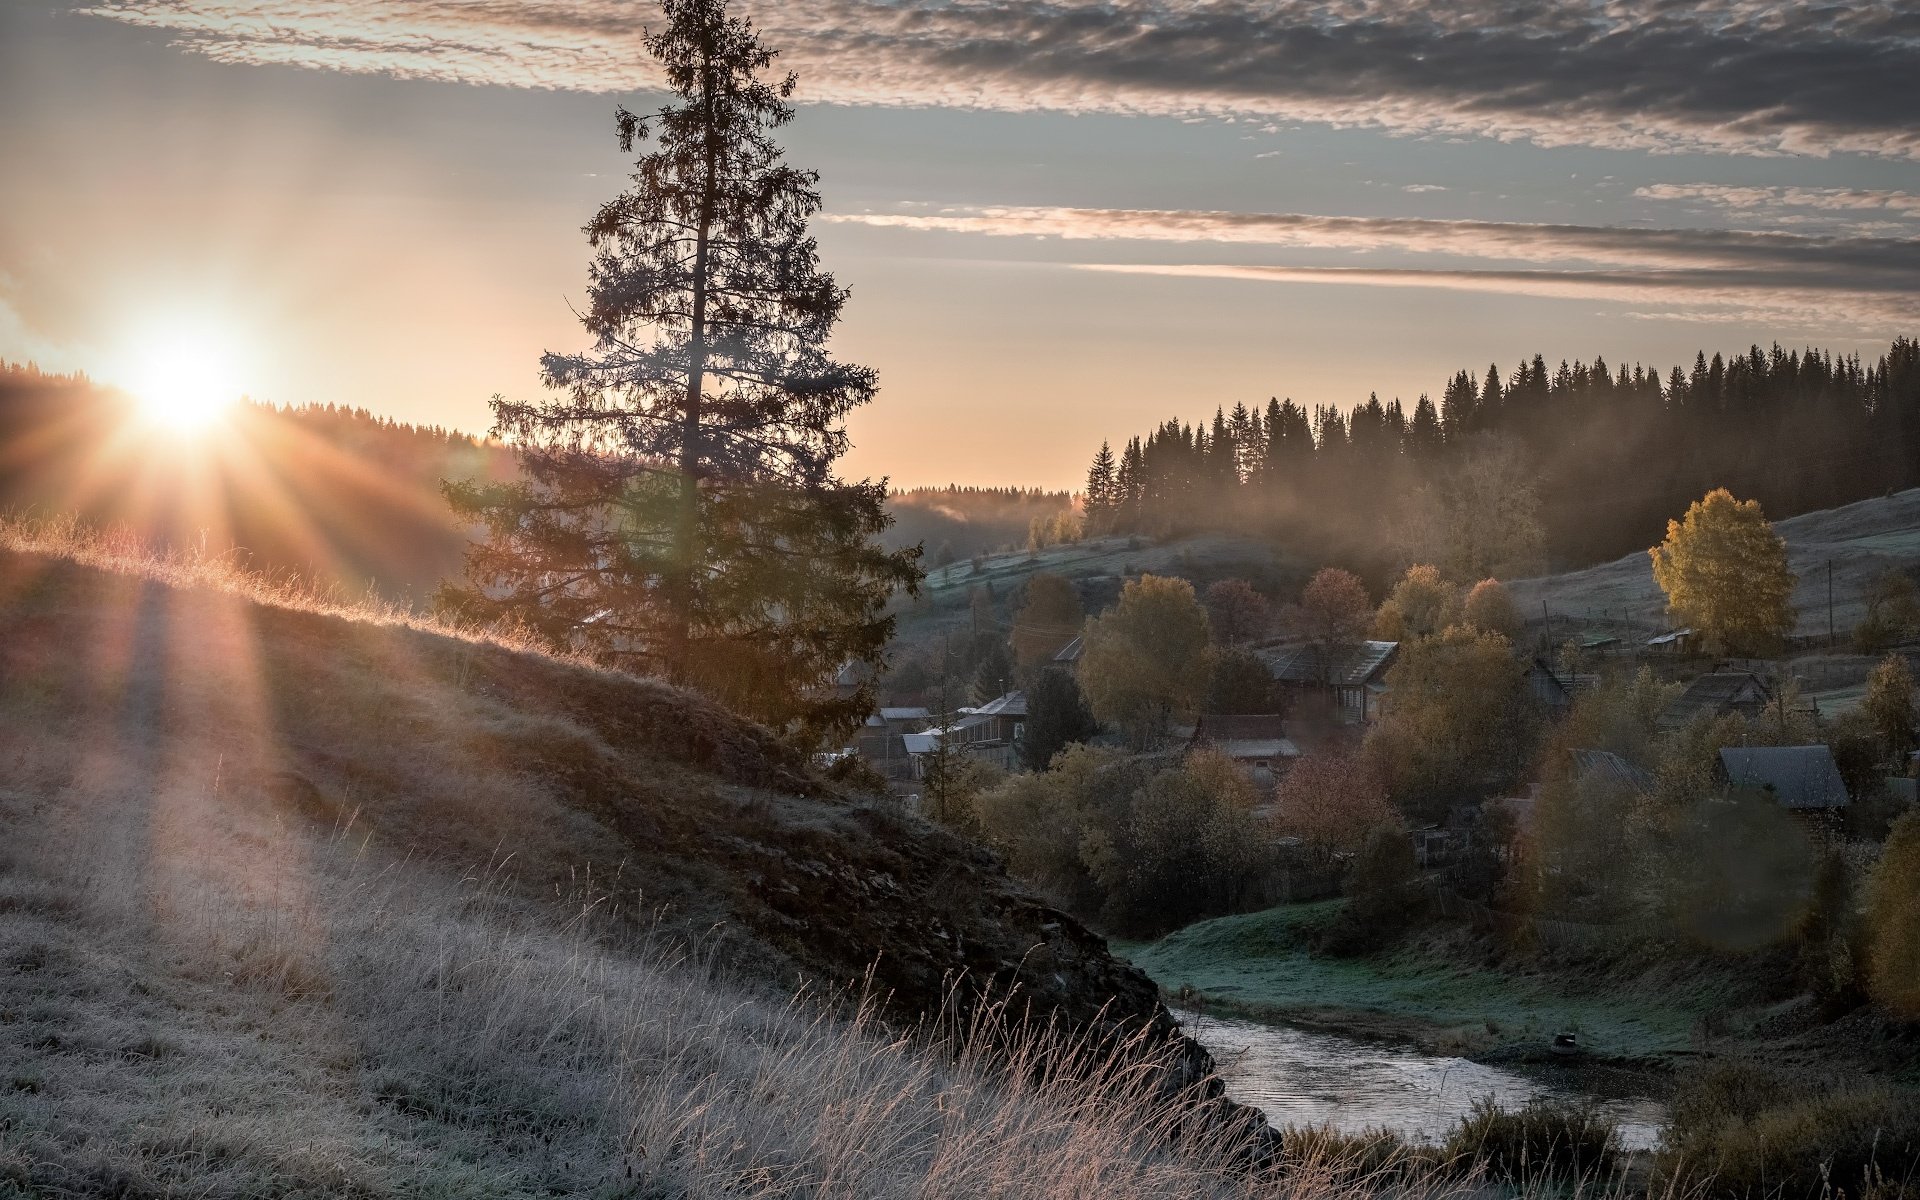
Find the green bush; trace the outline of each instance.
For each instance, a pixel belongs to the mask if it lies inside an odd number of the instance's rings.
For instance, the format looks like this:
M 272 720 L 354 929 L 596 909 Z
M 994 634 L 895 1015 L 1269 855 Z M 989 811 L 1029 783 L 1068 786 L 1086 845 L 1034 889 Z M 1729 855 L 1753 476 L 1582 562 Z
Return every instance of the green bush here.
M 1410 840 L 1404 832 L 1392 826 L 1383 826 L 1373 831 L 1348 869 L 1344 887 L 1349 899 L 1327 929 L 1321 948 L 1328 953 L 1341 955 L 1370 953 L 1386 946 L 1417 916 L 1426 899 Z
M 1677 1188 L 1713 1196 L 1755 1197 L 1898 1196 L 1920 1182 L 1920 1106 L 1881 1083 L 1845 1086 L 1739 1063 L 1721 1063 L 1683 1080 L 1674 1097 L 1670 1124 L 1657 1167 L 1661 1179 Z
M 1561 1101 L 1535 1100 L 1519 1110 L 1502 1110 L 1490 1100 L 1481 1100 L 1445 1143 L 1445 1154 L 1459 1171 L 1484 1170 L 1488 1178 L 1509 1182 L 1570 1181 L 1601 1178 L 1613 1174 L 1619 1165 L 1617 1124 L 1593 1106 Z

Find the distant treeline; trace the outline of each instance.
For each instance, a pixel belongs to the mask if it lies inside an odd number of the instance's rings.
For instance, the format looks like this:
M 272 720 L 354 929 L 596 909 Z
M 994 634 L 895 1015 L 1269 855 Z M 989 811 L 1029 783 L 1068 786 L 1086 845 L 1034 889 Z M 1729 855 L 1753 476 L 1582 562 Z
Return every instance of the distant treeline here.
M 1026 544 L 1034 517 L 1049 517 L 1074 504 L 1069 492 L 1012 487 L 986 488 L 949 484 L 945 487 L 921 487 L 895 492 L 888 501 L 896 522 L 881 539 L 892 547 L 923 544 L 927 555 L 923 565 L 932 568 L 943 555 L 954 561 Z
M 506 448 L 439 427 L 409 426 L 355 407 L 240 404 L 220 427 L 180 446 L 145 428 L 131 398 L 84 375 L 45 373 L 31 365 L 0 363 L 0 511 L 49 517 L 72 515 L 93 526 L 128 528 L 155 546 L 203 546 L 218 554 L 237 550 L 253 568 L 297 573 L 356 592 L 371 588 L 393 599 L 423 601 L 443 579 L 460 575 L 468 537 L 439 494 L 440 480 L 512 476 L 515 463 Z
M 1273 399 L 1262 410 L 1239 405 L 1199 426 L 1173 419 L 1114 452 L 1104 445 L 1089 474 L 1087 514 L 1093 528 L 1161 535 L 1221 527 L 1288 537 L 1323 556 L 1370 564 L 1427 553 L 1420 544 L 1443 495 L 1467 491 L 1455 478 L 1473 462 L 1511 464 L 1481 475 L 1510 476 L 1519 505 L 1534 507 L 1547 562 L 1557 568 L 1600 562 L 1656 543 L 1669 519 L 1713 486 L 1758 499 L 1776 519 L 1920 485 L 1920 342 L 1902 338 L 1872 364 L 1818 350 L 1753 349 L 1729 359 L 1703 353 L 1664 374 L 1641 366 L 1611 368 L 1603 359 L 1551 367 L 1538 355 L 1508 374 L 1491 365 L 1482 376 L 1464 369 L 1447 382 L 1437 405 L 1424 394 L 1411 407 L 1374 396 L 1348 413 Z

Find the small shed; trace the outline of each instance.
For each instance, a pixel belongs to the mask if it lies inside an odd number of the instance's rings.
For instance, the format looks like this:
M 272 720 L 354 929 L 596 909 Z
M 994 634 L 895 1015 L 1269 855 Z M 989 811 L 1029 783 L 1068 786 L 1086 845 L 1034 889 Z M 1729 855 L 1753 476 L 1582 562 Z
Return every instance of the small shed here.
M 1686 655 L 1693 651 L 1696 639 L 1695 631 L 1690 628 L 1681 628 L 1667 631 L 1647 641 L 1646 646 L 1651 653 L 1673 655 Z
M 1845 785 L 1829 748 L 1824 745 L 1785 747 L 1731 747 L 1720 750 L 1717 772 L 1721 782 L 1732 789 L 1766 792 L 1787 809 L 1798 812 L 1821 812 L 1845 808 L 1850 801 Z

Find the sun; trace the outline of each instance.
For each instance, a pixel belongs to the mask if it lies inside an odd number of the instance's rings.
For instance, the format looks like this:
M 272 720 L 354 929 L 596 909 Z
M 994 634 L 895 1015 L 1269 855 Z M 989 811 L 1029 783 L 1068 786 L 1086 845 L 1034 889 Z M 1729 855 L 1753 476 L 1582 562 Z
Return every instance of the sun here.
M 139 416 L 148 424 L 181 433 L 201 432 L 220 422 L 243 394 L 239 354 L 229 341 L 208 330 L 177 330 L 150 338 L 130 358 L 125 383 L 138 403 Z

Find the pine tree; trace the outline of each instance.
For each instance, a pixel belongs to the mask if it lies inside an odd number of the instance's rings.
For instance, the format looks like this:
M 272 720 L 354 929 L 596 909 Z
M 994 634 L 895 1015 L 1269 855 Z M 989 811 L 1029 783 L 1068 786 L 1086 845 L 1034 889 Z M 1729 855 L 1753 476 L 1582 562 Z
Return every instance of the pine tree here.
M 593 255 L 584 325 L 595 341 L 589 352 L 543 356 L 543 379 L 559 395 L 535 403 L 494 399 L 495 433 L 516 444 L 528 481 L 489 487 L 451 486 L 448 496 L 461 515 L 485 521 L 492 536 L 470 556 L 471 587 L 447 592 L 447 605 L 466 618 L 513 617 L 552 642 L 695 687 L 806 742 L 849 728 L 868 712 L 872 695 L 837 696 L 824 686 L 846 662 L 879 662 L 893 625 L 883 608 L 896 588 L 918 586 L 917 551 L 885 552 L 872 539 L 888 526 L 884 482 L 843 483 L 833 469 L 848 444 L 843 419 L 877 391 L 872 370 L 832 360 L 823 348 L 848 295 L 821 267 L 806 223 L 820 206 L 816 174 L 787 165 L 771 133 L 791 120 L 795 76 L 763 80 L 774 59 L 747 20 L 728 16 L 725 0 L 664 0 L 665 25 L 644 39 L 677 101 L 644 118 L 620 107 L 615 124 L 623 153 L 643 144 L 628 190 L 602 206 L 586 229 Z

